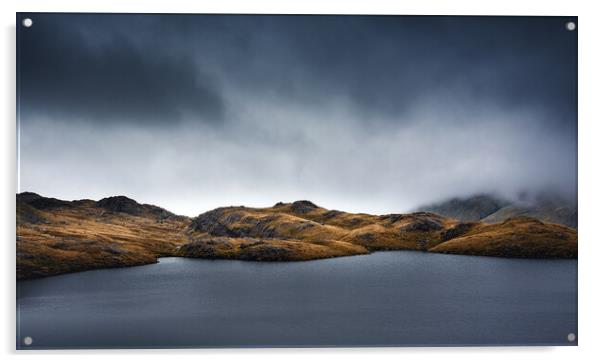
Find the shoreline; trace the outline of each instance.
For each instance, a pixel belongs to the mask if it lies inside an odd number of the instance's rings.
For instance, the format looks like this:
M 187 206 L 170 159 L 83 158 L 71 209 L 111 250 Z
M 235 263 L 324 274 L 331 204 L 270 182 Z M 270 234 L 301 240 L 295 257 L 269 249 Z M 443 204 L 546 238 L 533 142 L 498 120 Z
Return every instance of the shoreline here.
M 173 255 L 165 255 L 157 257 L 154 262 L 126 265 L 118 265 L 92 268 L 66 272 L 50 275 L 22 278 L 17 278 L 16 281 L 28 281 L 79 273 L 93 271 L 115 269 L 147 266 L 160 263 L 160 259 L 167 258 L 179 258 L 214 261 L 233 261 L 250 262 L 274 264 L 297 263 L 302 263 L 316 261 L 320 261 L 343 258 L 359 257 L 372 255 L 378 253 L 401 252 L 406 252 L 443 255 L 473 257 L 502 259 L 511 260 L 558 261 L 573 260 L 578 261 L 578 257 L 535 257 L 531 256 L 519 257 L 498 256 L 490 255 L 465 254 L 442 252 L 436 252 L 407 249 L 387 249 L 385 250 L 375 250 L 368 253 L 364 253 L 326 257 L 321 257 L 309 259 L 297 260 L 260 260 L 244 259 L 233 257 L 223 257 L 219 258 L 211 257 L 197 257 Z

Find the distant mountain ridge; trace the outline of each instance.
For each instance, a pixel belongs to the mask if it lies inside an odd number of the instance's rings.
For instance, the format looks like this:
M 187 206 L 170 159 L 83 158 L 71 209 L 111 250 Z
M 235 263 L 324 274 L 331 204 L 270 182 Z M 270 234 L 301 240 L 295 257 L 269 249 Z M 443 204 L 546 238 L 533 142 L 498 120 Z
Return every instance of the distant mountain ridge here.
M 17 194 L 17 278 L 40 277 L 99 268 L 131 266 L 156 262 L 159 257 L 168 256 L 265 261 L 299 261 L 364 254 L 385 250 L 414 250 L 428 252 L 508 257 L 549 258 L 577 258 L 577 233 L 575 229 L 559 225 L 544 223 L 534 218 L 524 216 L 512 217 L 500 223 L 464 222 L 438 214 L 425 211 L 401 214 L 374 215 L 325 209 L 309 201 L 283 202 L 267 208 L 233 207 L 222 207 L 201 214 L 194 218 L 176 215 L 160 207 L 139 203 L 124 196 L 108 197 L 98 201 L 88 200 L 65 201 L 32 193 Z
M 509 218 L 523 216 L 535 218 L 544 222 L 560 224 L 577 229 L 578 218 L 576 205 L 556 195 L 543 193 L 535 196 L 532 200 L 515 202 L 487 194 L 481 194 L 464 198 L 454 198 L 434 204 L 424 206 L 417 209 L 439 214 L 465 222 L 480 221 L 489 224 L 502 222 Z
M 464 198 L 454 198 L 443 201 L 439 203 L 424 206 L 416 209 L 418 210 L 431 212 L 439 214 L 462 221 L 477 221 L 481 220 L 507 206 L 512 203 L 501 198 L 486 194 L 480 194 Z
M 17 204 L 26 204 L 40 210 L 58 210 L 66 208 L 87 207 L 97 207 L 113 213 L 123 213 L 135 216 L 139 216 L 154 217 L 162 219 L 173 218 L 177 219 L 186 218 L 177 215 L 162 208 L 149 204 L 141 204 L 130 198 L 123 196 L 115 196 L 104 198 L 98 201 L 87 199 L 69 201 L 61 200 L 54 198 L 43 197 L 38 194 L 30 192 L 24 192 L 17 195 Z

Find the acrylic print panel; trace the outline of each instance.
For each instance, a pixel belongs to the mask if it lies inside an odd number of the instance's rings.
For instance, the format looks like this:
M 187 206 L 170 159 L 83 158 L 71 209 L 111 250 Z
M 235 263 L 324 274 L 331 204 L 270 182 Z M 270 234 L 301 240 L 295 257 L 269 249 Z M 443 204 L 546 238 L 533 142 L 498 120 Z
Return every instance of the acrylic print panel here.
M 17 197 L 17 349 L 113 348 L 524 345 L 577 345 L 577 80 L 577 19 L 573 17 L 498 17 L 93 14 L 18 13 L 17 17 L 19 189 Z

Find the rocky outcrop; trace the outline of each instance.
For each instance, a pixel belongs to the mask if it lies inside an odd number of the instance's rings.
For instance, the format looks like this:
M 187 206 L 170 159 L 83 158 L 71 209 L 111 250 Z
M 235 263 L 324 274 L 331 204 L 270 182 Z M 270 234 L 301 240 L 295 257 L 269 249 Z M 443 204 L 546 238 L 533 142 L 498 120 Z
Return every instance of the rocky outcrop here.
M 292 212 L 302 214 L 310 212 L 320 207 L 318 207 L 318 206 L 313 203 L 309 201 L 303 200 L 299 201 L 292 202 L 291 209 Z
M 161 220 L 180 217 L 162 208 L 148 204 L 141 204 L 130 198 L 123 196 L 114 196 L 112 197 L 104 198 L 95 203 L 96 207 L 101 208 L 112 213 L 122 213 L 134 216 L 140 216 L 153 217 Z
M 70 202 L 53 198 L 49 198 L 43 197 L 35 193 L 28 192 L 24 192 L 17 195 L 17 204 L 25 204 L 37 209 L 42 210 L 48 210 L 64 208 L 68 208 L 72 206 L 72 202 Z

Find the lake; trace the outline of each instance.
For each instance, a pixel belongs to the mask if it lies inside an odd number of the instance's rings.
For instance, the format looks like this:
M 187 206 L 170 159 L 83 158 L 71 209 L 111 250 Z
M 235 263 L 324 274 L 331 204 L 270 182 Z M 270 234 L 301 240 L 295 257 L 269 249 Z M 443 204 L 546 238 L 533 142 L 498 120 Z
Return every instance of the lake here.
M 97 270 L 19 282 L 17 286 L 17 342 L 32 336 L 31 347 L 18 343 L 21 349 L 65 348 L 188 347 L 396 346 L 497 345 L 576 345 L 566 339 L 569 333 L 577 333 L 577 260 L 531 260 L 447 255 L 405 251 L 398 251 L 304 262 L 256 262 L 175 258 L 162 258 L 158 264 L 127 268 Z

